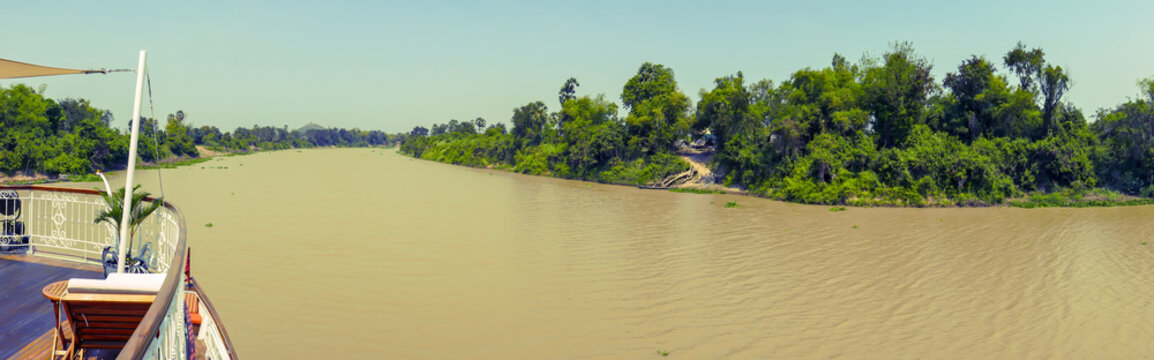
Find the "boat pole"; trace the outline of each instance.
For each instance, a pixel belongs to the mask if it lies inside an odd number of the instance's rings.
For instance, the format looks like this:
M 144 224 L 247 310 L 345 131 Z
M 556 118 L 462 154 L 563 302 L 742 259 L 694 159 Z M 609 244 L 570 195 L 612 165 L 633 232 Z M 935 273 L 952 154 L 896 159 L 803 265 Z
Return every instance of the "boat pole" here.
M 122 208 L 117 266 L 117 272 L 124 273 L 129 233 L 132 208 L 131 200 L 133 196 L 133 185 L 137 154 L 137 144 L 139 136 L 139 127 L 143 85 L 146 69 L 146 50 L 140 50 L 139 61 L 136 69 L 137 79 L 131 123 L 131 131 L 128 164 L 126 171 L 126 180 L 125 191 Z

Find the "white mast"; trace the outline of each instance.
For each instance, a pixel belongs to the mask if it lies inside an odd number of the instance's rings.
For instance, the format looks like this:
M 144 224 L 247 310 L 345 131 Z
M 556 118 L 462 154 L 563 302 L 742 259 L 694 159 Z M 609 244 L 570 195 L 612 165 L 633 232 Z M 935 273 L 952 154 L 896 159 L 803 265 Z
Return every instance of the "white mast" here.
M 130 229 L 130 217 L 132 210 L 131 200 L 133 195 L 133 184 L 137 153 L 137 144 L 139 136 L 139 122 L 142 99 L 143 82 L 146 70 L 146 51 L 141 49 L 138 66 L 136 69 L 137 79 L 131 126 L 130 146 L 128 164 L 126 171 L 126 177 L 125 194 L 122 205 L 122 218 L 120 224 L 120 238 L 117 265 L 117 272 L 124 273 L 126 258 Z

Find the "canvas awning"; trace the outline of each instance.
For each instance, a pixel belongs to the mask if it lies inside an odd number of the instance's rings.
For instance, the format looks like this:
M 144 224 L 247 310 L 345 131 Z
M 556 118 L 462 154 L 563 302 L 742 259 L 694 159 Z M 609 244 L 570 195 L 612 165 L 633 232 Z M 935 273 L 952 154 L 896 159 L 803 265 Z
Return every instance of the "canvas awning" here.
M 4 59 L 0 59 L 0 79 L 16 78 L 40 76 L 75 74 L 108 73 L 106 69 L 86 70 L 62 68 L 43 66 Z

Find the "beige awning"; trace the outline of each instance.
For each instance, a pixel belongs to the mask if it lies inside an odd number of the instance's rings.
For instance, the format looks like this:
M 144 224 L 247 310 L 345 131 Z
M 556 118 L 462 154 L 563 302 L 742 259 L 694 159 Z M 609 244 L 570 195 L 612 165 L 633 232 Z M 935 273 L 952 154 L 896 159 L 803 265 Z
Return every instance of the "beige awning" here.
M 85 70 L 62 68 L 42 66 L 4 59 L 0 59 L 0 79 L 28 77 L 73 74 L 107 73 L 108 71 L 103 69 L 91 70 Z

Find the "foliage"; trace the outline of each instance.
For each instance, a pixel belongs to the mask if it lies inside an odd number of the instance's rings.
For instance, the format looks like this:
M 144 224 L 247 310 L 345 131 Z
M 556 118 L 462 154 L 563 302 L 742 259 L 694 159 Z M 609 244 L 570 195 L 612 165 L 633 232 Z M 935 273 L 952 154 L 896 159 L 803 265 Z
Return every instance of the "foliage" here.
M 864 101 L 863 108 L 873 114 L 872 128 L 878 135 L 879 146 L 892 147 L 902 145 L 914 126 L 924 121 L 926 99 L 938 88 L 931 74 L 932 66 L 928 61 L 915 55 L 912 45 L 908 43 L 899 43 L 883 56 L 883 66 L 866 66 L 862 81 Z
M 127 139 L 107 126 L 108 117 L 105 112 L 91 108 L 87 101 L 67 99 L 63 101 L 63 106 L 45 97 L 23 84 L 18 84 L 8 89 L 0 88 L 0 173 L 11 175 L 18 173 L 32 174 L 41 173 L 52 175 L 89 172 L 94 169 L 125 161 L 127 157 Z
M 138 191 L 141 185 L 137 184 L 133 188 L 130 200 L 129 227 L 129 249 L 132 249 L 131 242 L 140 225 L 145 219 L 162 205 L 164 199 L 154 199 L 145 206 L 144 199 L 151 196 L 149 192 Z M 107 222 L 115 228 L 120 229 L 122 219 L 123 219 L 125 188 L 122 187 L 110 194 L 104 193 L 100 193 L 108 208 L 99 211 L 93 223 Z
M 670 175 L 688 170 L 688 164 L 666 150 L 650 154 L 628 150 L 630 137 L 626 124 L 617 116 L 618 106 L 599 95 L 595 97 L 584 96 L 565 99 L 558 113 L 548 114 L 542 102 L 533 102 L 514 110 L 512 121 L 515 129 L 507 135 L 503 124 L 495 124 L 481 134 L 466 132 L 447 132 L 453 125 L 452 120 L 448 125 L 433 124 L 432 129 L 445 127 L 447 131 L 428 136 L 411 136 L 401 144 L 400 151 L 424 159 L 469 166 L 506 168 L 521 173 L 622 184 L 647 184 L 659 181 Z
M 1139 81 L 1140 97 L 1099 113 L 1091 125 L 1080 110 L 1062 100 L 1072 81 L 1065 69 L 1047 63 L 1043 52 L 1020 43 L 1001 58 L 1006 74 L 984 56 L 969 56 L 939 82 L 932 77 L 932 66 L 907 43 L 898 43 L 879 58 L 864 57 L 856 64 L 835 53 L 828 67 L 800 69 L 778 84 L 768 79 L 747 82 L 742 72 L 716 78 L 713 88 L 701 91 L 695 108 L 678 89 L 672 68 L 645 62 L 622 88 L 621 106 L 628 111 L 623 120 L 617 116 L 617 106 L 600 96 L 578 96 L 576 78 L 564 82 L 558 95 L 561 108 L 553 114 L 538 100 L 514 110 L 509 134 L 491 127 L 482 134 L 450 131 L 455 125 L 434 125 L 427 135 L 417 126 L 401 151 L 423 158 L 468 165 L 506 167 L 518 172 L 613 183 L 650 184 L 688 168 L 671 149 L 678 140 L 712 139 L 716 149 L 711 167 L 729 185 L 743 186 L 754 194 L 795 202 L 843 205 L 941 206 L 1011 204 L 1018 206 L 1084 206 L 1088 204 L 1143 203 L 1133 196 L 1154 197 L 1154 78 Z M 1074 194 L 1100 194 L 1070 201 Z M 1116 193 L 1125 197 L 1099 195 Z
M 543 102 L 537 101 L 515 109 L 511 121 L 513 126 L 512 131 L 513 136 L 518 140 L 518 147 L 538 145 L 544 138 L 547 130 L 546 127 L 549 121 L 548 110 Z M 437 135 L 435 132 L 431 135 Z
M 24 84 L 16 84 L 9 88 L 0 88 L 0 173 L 7 176 L 44 174 L 49 176 L 89 174 L 96 170 L 121 169 L 127 163 L 129 135 L 109 126 L 114 121 L 110 112 L 93 108 L 86 99 L 51 100 Z M 216 151 L 239 152 L 321 146 L 372 146 L 393 144 L 398 138 L 378 131 L 314 128 L 299 131 L 258 125 L 223 133 L 214 126 L 194 126 L 189 123 L 183 110 L 169 115 L 163 129 L 155 118 L 140 118 L 139 158 L 146 163 L 178 162 L 199 157 L 198 145 Z
M 1111 110 L 1103 110 L 1098 113 L 1098 120 L 1090 128 L 1099 140 L 1099 145 L 1093 154 L 1098 178 L 1108 187 L 1130 194 L 1138 194 L 1148 197 L 1154 196 L 1154 78 L 1139 81 L 1139 87 L 1143 93 L 1139 98 L 1128 101 Z
M 654 154 L 669 151 L 675 141 L 688 135 L 691 126 L 689 114 L 690 102 L 688 97 L 678 90 L 673 70 L 660 65 L 646 62 L 640 67 L 637 74 L 627 81 L 622 92 L 622 104 L 631 111 L 625 120 L 629 137 L 628 145 L 632 153 Z

